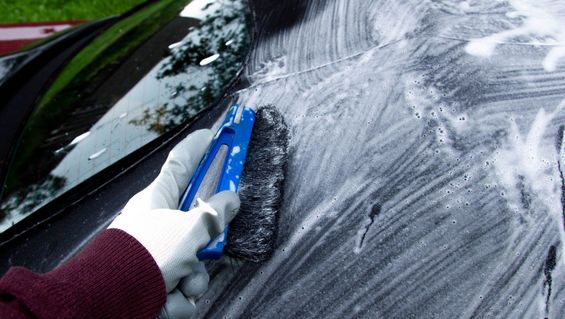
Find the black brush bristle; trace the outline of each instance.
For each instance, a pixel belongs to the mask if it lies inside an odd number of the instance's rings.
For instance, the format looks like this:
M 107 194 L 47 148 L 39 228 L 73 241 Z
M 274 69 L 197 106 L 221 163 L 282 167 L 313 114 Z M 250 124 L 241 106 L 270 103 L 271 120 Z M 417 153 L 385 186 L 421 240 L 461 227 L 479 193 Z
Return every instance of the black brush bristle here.
M 225 250 L 230 256 L 255 262 L 261 262 L 269 259 L 274 251 L 278 224 L 278 215 L 282 200 L 282 193 L 288 154 L 289 131 L 283 117 L 274 106 L 264 106 L 257 110 L 251 139 L 249 143 L 244 171 L 240 182 L 239 193 L 241 204 L 239 213 L 230 224 L 230 229 Z

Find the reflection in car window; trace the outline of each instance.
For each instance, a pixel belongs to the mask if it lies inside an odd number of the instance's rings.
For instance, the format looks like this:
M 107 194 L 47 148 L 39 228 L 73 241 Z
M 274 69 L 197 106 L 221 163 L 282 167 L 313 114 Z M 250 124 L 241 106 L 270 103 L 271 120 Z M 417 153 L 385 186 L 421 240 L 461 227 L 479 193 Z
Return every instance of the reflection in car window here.
M 15 71 L 18 67 L 20 65 L 28 58 L 28 54 L 24 53 L 20 53 L 18 54 L 14 54 L 10 56 L 0 57 L 0 85 L 4 83 L 10 73 Z
M 66 191 L 166 132 L 189 120 L 219 98 L 225 88 L 236 76 L 246 56 L 249 43 L 247 4 L 242 0 L 203 0 L 187 1 L 169 0 L 155 3 L 119 22 L 94 40 L 70 61 L 36 105 L 36 110 L 27 123 L 6 181 L 0 216 L 0 231 L 4 230 Z

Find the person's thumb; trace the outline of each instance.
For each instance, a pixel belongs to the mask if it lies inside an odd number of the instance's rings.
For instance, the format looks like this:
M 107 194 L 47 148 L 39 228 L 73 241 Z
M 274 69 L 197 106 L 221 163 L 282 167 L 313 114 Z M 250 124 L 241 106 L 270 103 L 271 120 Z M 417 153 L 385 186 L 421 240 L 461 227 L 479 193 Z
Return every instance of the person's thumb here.
M 224 191 L 216 194 L 207 200 L 207 202 L 219 215 L 223 215 L 224 225 L 229 223 L 237 214 L 239 210 L 240 206 L 240 200 L 238 196 L 235 192 L 231 191 Z

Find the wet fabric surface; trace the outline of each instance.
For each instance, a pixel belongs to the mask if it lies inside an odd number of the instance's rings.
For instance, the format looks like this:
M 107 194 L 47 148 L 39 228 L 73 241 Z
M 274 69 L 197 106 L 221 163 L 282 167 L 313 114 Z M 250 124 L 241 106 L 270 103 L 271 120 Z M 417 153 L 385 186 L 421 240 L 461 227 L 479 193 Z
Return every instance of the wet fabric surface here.
M 561 20 L 565 22 L 565 4 L 557 1 L 471 1 L 387 1 L 335 0 L 302 2 L 299 6 L 274 5 L 256 17 L 258 32 L 245 74 L 250 85 L 229 97 L 248 105 L 273 104 L 284 113 L 291 130 L 290 153 L 284 202 L 279 226 L 279 246 L 273 258 L 264 265 L 239 264 L 221 265 L 214 270 L 210 290 L 199 302 L 200 317 L 328 318 L 425 318 L 492 317 L 560 318 L 565 311 L 565 274 L 563 204 L 563 133 L 565 125 L 565 39 Z M 285 16 L 295 17 L 294 21 L 283 21 Z

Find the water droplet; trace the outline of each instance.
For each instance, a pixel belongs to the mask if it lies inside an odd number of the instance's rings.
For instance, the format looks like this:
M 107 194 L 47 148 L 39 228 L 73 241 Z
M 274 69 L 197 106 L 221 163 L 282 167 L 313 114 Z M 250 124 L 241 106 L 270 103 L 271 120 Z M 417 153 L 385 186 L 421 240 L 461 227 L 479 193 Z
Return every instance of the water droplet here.
M 88 160 L 93 160 L 97 158 L 102 155 L 102 154 L 106 152 L 106 148 L 104 148 L 99 151 L 94 153 L 88 157 Z
M 208 65 L 209 64 L 217 60 L 220 56 L 219 54 L 214 54 L 200 61 L 199 65 L 202 66 Z

